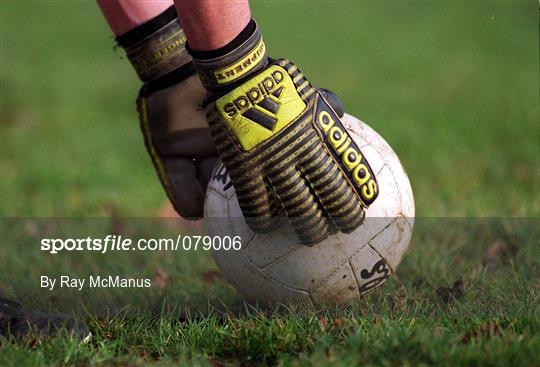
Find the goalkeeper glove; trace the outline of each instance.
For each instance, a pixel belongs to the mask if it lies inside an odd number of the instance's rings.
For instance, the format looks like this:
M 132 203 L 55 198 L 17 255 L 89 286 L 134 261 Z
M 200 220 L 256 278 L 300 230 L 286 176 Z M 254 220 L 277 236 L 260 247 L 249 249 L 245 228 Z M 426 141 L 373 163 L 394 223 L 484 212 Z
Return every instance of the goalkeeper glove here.
M 282 208 L 303 244 L 312 245 L 323 240 L 336 229 L 348 234 L 359 227 L 364 217 L 364 210 L 377 198 L 378 188 L 375 176 L 365 158 L 350 137 L 332 105 L 336 105 L 335 97 L 324 93 L 313 86 L 293 63 L 286 60 L 274 60 L 267 57 L 265 46 L 256 23 L 252 20 L 235 40 L 220 50 L 207 52 L 190 50 L 194 64 L 208 93 L 207 100 L 213 106 L 208 115 L 208 122 L 219 154 L 230 176 L 246 221 L 254 232 L 266 233 L 280 225 L 277 215 Z
M 162 184 L 176 211 L 185 218 L 192 219 L 202 217 L 206 187 L 217 158 L 217 153 L 209 131 L 206 113 L 198 107 L 204 99 L 205 91 L 192 66 L 191 59 L 185 48 L 185 36 L 179 22 L 174 5 L 163 13 L 117 38 L 119 45 L 125 49 L 127 55 L 144 84 L 137 99 L 137 106 L 141 128 L 146 146 Z

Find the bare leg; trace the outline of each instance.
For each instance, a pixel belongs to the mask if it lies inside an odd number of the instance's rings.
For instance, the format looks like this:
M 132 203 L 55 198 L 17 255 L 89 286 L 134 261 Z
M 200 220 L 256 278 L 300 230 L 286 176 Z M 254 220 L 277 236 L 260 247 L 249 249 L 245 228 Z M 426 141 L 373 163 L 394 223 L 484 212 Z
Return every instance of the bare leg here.
M 96 0 L 99 6 L 113 32 L 116 36 L 121 35 L 141 24 L 155 17 L 163 12 L 173 4 L 173 0 L 136 1 L 138 0 Z
M 197 51 L 208 51 L 217 49 L 226 45 L 236 37 L 246 26 L 249 23 L 251 16 L 248 0 L 175 0 L 175 4 L 182 23 L 182 25 L 191 48 Z

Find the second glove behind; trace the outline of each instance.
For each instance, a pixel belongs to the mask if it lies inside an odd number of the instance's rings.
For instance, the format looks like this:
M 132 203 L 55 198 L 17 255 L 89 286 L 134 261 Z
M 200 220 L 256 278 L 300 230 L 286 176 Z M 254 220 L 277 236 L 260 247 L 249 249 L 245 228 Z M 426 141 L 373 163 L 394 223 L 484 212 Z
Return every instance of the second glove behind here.
M 172 6 L 163 13 L 117 38 L 118 43 L 124 48 L 128 57 L 144 84 L 137 99 L 137 106 L 141 128 L 146 146 L 161 182 L 176 211 L 182 216 L 188 219 L 196 219 L 202 217 L 206 187 L 217 158 L 217 152 L 210 135 L 205 111 L 200 109 L 200 105 L 206 93 L 191 63 L 191 58 L 184 47 L 185 36 L 179 22 L 175 8 Z

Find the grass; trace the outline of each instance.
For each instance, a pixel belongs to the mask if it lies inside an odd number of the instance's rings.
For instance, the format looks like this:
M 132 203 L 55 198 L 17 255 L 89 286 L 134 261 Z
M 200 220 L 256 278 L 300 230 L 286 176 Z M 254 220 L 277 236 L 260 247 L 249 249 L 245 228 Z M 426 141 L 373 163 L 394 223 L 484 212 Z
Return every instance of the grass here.
M 50 292 L 37 290 L 30 284 L 12 285 L 11 290 L 33 307 L 71 310 L 75 301 L 80 316 L 88 321 L 94 337 L 85 345 L 64 336 L 50 339 L 29 338 L 21 342 L 4 342 L 0 349 L 0 365 L 98 364 L 133 365 L 145 364 L 256 365 L 440 365 L 526 366 L 538 364 L 537 350 L 540 346 L 538 296 L 540 273 L 539 227 L 537 219 L 478 220 L 423 219 L 418 223 L 414 246 L 396 275 L 387 284 L 360 303 L 341 308 L 291 305 L 268 309 L 244 305 L 221 277 L 208 277 L 214 272 L 211 260 L 200 253 L 175 253 L 170 256 L 151 256 L 106 257 L 88 256 L 73 262 L 76 257 L 47 258 L 38 263 L 31 273 L 61 274 L 102 273 L 151 276 L 156 265 L 166 270 L 168 281 L 164 288 L 132 291 Z M 34 258 L 26 254 L 19 264 L 7 264 L 8 279 L 24 279 L 26 272 L 23 263 L 34 263 L 39 254 Z M 7 257 L 13 259 L 20 246 L 31 246 L 35 239 L 29 239 L 7 249 Z M 500 253 L 496 256 L 486 249 L 498 246 Z M 12 242 L 10 236 L 22 232 L 15 228 L 8 237 L 8 244 Z M 126 228 L 141 227 L 127 221 Z
M 337 91 L 349 112 L 369 123 L 394 146 L 412 180 L 418 217 L 411 248 L 395 277 L 361 303 L 340 309 L 292 306 L 271 310 L 244 305 L 231 287 L 219 276 L 208 252 L 166 254 L 45 256 L 34 249 L 41 236 L 53 233 L 106 233 L 114 229 L 126 234 L 175 232 L 167 224 L 155 221 L 144 227 L 136 217 L 153 217 L 165 199 L 141 141 L 133 102 L 140 85 L 125 59 L 116 58 L 110 33 L 93 2 L 0 2 L 1 43 L 1 147 L 0 212 L 3 218 L 0 248 L 1 287 L 31 307 L 68 311 L 73 309 L 88 322 L 95 337 L 85 345 L 64 336 L 41 340 L 33 338 L 17 342 L 0 339 L 0 365 L 237 365 L 486 365 L 491 366 L 540 365 L 536 351 L 540 349 L 538 313 L 540 178 L 538 78 L 538 10 L 535 2 L 398 3 L 344 2 L 253 2 L 254 13 L 261 25 L 271 54 L 291 58 L 316 83 Z M 48 293 L 35 289 L 40 274 L 83 274 L 96 272 L 166 278 L 165 286 L 136 292 Z

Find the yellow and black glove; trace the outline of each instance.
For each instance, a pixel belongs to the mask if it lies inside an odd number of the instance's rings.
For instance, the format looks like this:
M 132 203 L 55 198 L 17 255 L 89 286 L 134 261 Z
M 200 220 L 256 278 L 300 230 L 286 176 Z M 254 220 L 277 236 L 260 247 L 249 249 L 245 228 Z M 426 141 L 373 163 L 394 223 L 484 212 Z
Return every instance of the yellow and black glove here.
M 264 233 L 273 230 L 278 224 L 279 211 L 283 208 L 294 230 L 304 244 L 313 245 L 324 239 L 336 229 L 349 234 L 358 227 L 364 219 L 364 210 L 377 198 L 378 188 L 376 179 L 368 163 L 341 123 L 338 115 L 332 105 L 337 105 L 334 95 L 314 88 L 296 66 L 287 60 L 272 60 L 267 57 L 264 43 L 256 23 L 252 20 L 237 39 L 223 49 L 212 52 L 199 52 L 190 50 L 194 64 L 209 95 L 206 101 L 214 106 L 208 114 L 208 122 L 220 156 L 230 176 L 246 221 L 254 232 Z
M 137 108 L 145 143 L 161 182 L 176 211 L 185 218 L 194 219 L 202 217 L 206 187 L 217 159 L 217 152 L 210 134 L 205 111 L 199 108 L 205 97 L 206 93 L 193 67 L 190 57 L 185 48 L 186 39 L 178 19 L 174 5 L 160 15 L 117 38 L 119 45 L 125 49 L 127 55 L 144 84 L 137 99 Z

